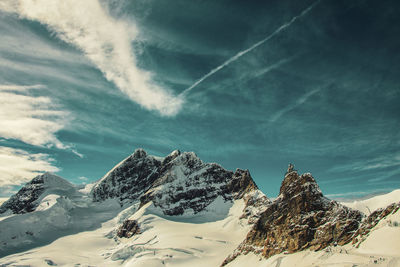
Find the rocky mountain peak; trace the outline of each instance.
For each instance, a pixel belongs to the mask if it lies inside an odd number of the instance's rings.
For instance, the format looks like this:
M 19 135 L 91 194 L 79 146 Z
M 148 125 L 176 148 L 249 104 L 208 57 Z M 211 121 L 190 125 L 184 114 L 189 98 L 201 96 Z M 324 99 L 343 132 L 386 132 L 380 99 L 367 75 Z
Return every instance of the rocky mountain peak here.
M 132 157 L 136 159 L 145 158 L 147 155 L 146 151 L 144 150 L 145 149 L 139 148 L 135 150 L 132 156 Z
M 175 150 L 160 161 L 156 158 L 148 155 L 142 150 L 136 150 L 133 156 L 129 157 L 119 164 L 96 184 L 93 188 L 92 193 L 95 201 L 100 201 L 110 198 L 116 198 L 121 201 L 121 205 L 125 202 L 140 202 L 141 206 L 151 201 L 157 207 L 166 215 L 196 214 L 206 209 L 212 202 L 218 198 L 225 202 L 230 202 L 258 189 L 250 175 L 249 170 L 238 170 L 234 173 L 223 168 L 215 163 L 205 163 L 193 152 L 182 152 Z
M 258 190 L 258 188 L 251 176 L 249 170 L 236 169 L 236 170 L 233 174 L 232 179 L 229 183 L 230 190 L 233 192 L 236 192 L 235 197 L 238 198 L 242 198 L 245 194 L 250 192 L 253 191 Z
M 169 154 L 169 155 L 164 158 L 163 163 L 164 165 L 168 163 L 176 158 L 181 155 L 181 152 L 178 150 L 174 150 L 174 151 Z
M 153 156 L 149 156 L 144 150 L 139 148 L 131 155 L 118 164 L 94 185 L 91 193 L 94 201 L 102 201 L 111 198 L 117 198 L 121 203 L 126 200 L 138 199 L 141 194 L 150 188 L 152 184 L 158 177 L 158 172 L 161 162 Z
M 267 258 L 283 252 L 293 253 L 305 249 L 320 250 L 330 245 L 335 244 L 342 245 L 348 243 L 352 240 L 353 233 L 358 229 L 362 216 L 360 212 L 352 210 L 332 200 L 325 198 L 315 180 L 310 173 L 299 175 L 294 169 L 290 169 L 286 174 L 281 186 L 279 197 L 272 202 L 260 215 L 258 220 L 243 242 L 239 246 L 233 254 L 226 259 L 223 265 L 231 261 L 239 255 L 243 253 L 253 252 L 261 255 Z
M 305 195 L 305 199 L 318 198 L 322 197 L 322 193 L 317 183 L 311 174 L 312 173 L 307 173 L 299 175 L 297 171 L 293 170 L 286 173 L 286 174 L 280 188 L 280 193 L 278 198 L 287 199 L 301 195 Z

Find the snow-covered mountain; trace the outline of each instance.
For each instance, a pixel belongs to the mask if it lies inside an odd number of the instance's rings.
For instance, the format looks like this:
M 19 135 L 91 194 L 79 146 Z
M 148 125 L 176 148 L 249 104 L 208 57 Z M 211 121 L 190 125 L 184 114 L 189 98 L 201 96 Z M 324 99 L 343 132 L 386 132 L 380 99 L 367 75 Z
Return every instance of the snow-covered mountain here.
M 395 194 L 379 197 L 381 209 L 366 214 L 325 198 L 311 174 L 299 175 L 291 166 L 284 178 L 278 198 L 271 202 L 257 187 L 247 170 L 228 171 L 216 163 L 204 163 L 192 152 L 175 151 L 163 158 L 148 155 L 142 148 L 138 150 L 118 164 L 98 181 L 83 188 L 72 184 L 60 177 L 48 173 L 36 177 L 0 207 L 0 266 L 45 266 L 49 265 L 68 266 L 218 266 L 222 265 L 235 266 L 309 266 L 313 265 L 366 266 L 380 258 L 378 264 L 390 267 L 400 263 L 400 220 L 399 203 L 391 204 Z M 393 241 L 391 247 L 379 245 L 379 257 L 371 252 L 388 232 Z M 344 256 L 339 251 L 347 251 Z
M 257 220 L 258 216 L 269 203 L 268 199 L 257 187 L 247 170 L 228 171 L 214 163 L 204 163 L 192 152 L 183 152 L 175 151 L 164 158 L 151 156 L 141 149 L 137 149 L 133 154 L 118 164 L 96 183 L 80 188 L 71 184 L 62 178 L 48 173 L 35 178 L 0 207 L 3 214 L 0 223 L 0 255 L 4 256 L 17 253 L 58 240 L 62 240 L 86 231 L 93 233 L 100 231 L 97 235 L 112 243 L 105 250 L 117 250 L 113 252 L 104 252 L 103 261 L 111 260 L 113 264 L 120 259 L 134 258 L 134 253 L 121 255 L 122 251 L 129 250 L 132 240 L 126 244 L 127 248 L 121 248 L 118 230 L 124 225 L 129 225 L 132 217 L 137 221 L 141 233 L 139 239 L 159 229 L 154 224 L 170 225 L 172 230 L 179 225 L 178 229 L 196 229 L 195 225 L 199 225 L 197 237 L 191 237 L 198 243 L 206 243 L 221 235 L 226 237 L 216 242 L 225 252 L 217 255 L 216 262 L 221 262 L 224 255 L 228 254 L 247 233 L 249 225 Z M 203 226 L 208 224 L 204 229 L 215 231 L 215 236 L 202 237 Z M 179 245 L 171 252 L 185 250 Z M 158 239 L 157 243 L 166 242 Z M 198 250 L 206 251 L 203 247 Z M 232 243 L 231 238 L 237 240 Z
M 233 201 L 242 198 L 248 193 L 258 192 L 259 200 L 262 204 L 268 204 L 269 200 L 259 192 L 257 187 L 250 175 L 249 171 L 239 169 L 234 172 L 226 170 L 216 163 L 204 163 L 192 152 L 181 152 L 176 150 L 163 159 L 148 155 L 143 149 L 137 149 L 132 155 L 120 163 L 95 184 L 91 192 L 94 201 L 103 201 L 107 199 L 116 199 L 122 204 L 127 203 L 140 203 L 140 207 L 150 202 L 164 215 L 196 218 L 203 219 L 207 218 L 199 214 L 206 212 L 212 212 L 217 216 L 225 217 Z

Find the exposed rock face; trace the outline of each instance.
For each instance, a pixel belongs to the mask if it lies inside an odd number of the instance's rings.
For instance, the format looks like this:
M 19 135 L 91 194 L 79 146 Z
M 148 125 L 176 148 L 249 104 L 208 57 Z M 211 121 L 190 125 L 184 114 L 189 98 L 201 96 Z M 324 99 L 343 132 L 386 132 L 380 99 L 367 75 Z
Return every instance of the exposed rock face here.
M 140 233 L 140 230 L 138 222 L 135 220 L 130 220 L 128 219 L 127 221 L 126 219 L 117 231 L 117 236 L 121 238 L 129 238 L 136 234 Z
M 259 191 L 248 170 L 236 170 L 236 172 L 229 171 L 214 163 L 205 163 L 198 158 L 195 153 L 175 151 L 163 159 L 159 159 L 148 155 L 141 149 L 137 149 L 134 154 L 119 164 L 95 185 L 92 191 L 94 201 L 100 201 L 109 198 L 118 198 L 121 202 L 128 201 L 139 201 L 142 206 L 150 201 L 162 210 L 165 215 L 181 215 L 188 212 L 195 214 L 202 211 L 219 197 L 225 202 L 241 198 L 250 192 Z M 259 193 L 258 198 L 268 201 L 265 195 Z
M 237 199 L 244 197 L 245 194 L 253 191 L 258 189 L 258 188 L 251 177 L 251 176 L 248 170 L 245 170 L 237 169 L 227 184 L 226 189 L 227 192 L 234 192 L 234 198 Z
M 397 212 L 400 208 L 400 202 L 396 203 L 393 203 L 387 207 L 379 209 L 370 214 L 362 223 L 359 228 L 355 233 L 352 239 L 352 243 L 357 247 L 361 246 L 360 245 L 366 238 L 369 234 L 372 229 L 383 219 L 384 219 L 389 215 Z
M 267 207 L 245 239 L 231 256 L 226 259 L 223 264 L 224 265 L 231 261 L 239 255 L 243 253 L 253 252 L 257 254 L 261 254 L 267 258 L 286 251 L 290 253 L 306 249 L 320 250 L 332 244 L 342 245 L 350 242 L 355 231 L 357 230 L 362 217 L 361 213 L 350 209 L 334 201 L 328 199 L 323 196 L 317 184 L 311 174 L 307 173 L 300 176 L 292 167 L 285 177 L 280 189 L 280 194 L 278 198 Z
M 136 199 L 150 188 L 159 175 L 158 173 L 161 162 L 153 157 L 147 155 L 143 149 L 137 149 L 133 154 L 115 167 L 100 180 L 93 189 L 92 193 L 94 201 L 101 201 L 110 198 L 118 198 L 121 202 L 127 199 Z
M 10 199 L 3 203 L 0 208 L 0 213 L 3 213 L 9 210 L 16 214 L 20 214 L 30 212 L 34 210 L 38 205 L 37 201 L 36 201 L 43 192 L 45 190 L 44 185 L 44 181 L 43 176 L 37 176 L 29 182 L 23 187 L 14 195 L 10 197 Z
M 75 190 L 74 186 L 62 178 L 53 174 L 49 173 L 45 173 L 34 178 L 20 189 L 16 194 L 10 197 L 10 199 L 3 203 L 0 207 L 0 214 L 10 211 L 15 214 L 21 214 L 34 211 L 39 204 L 40 197 L 42 197 L 46 190 L 52 190 L 52 192 L 69 191 Z

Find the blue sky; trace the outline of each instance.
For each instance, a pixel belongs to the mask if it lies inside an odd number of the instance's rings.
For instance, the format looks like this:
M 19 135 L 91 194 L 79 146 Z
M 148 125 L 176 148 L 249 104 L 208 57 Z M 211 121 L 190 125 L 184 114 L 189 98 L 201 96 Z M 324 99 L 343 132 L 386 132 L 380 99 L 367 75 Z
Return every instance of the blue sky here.
M 334 198 L 349 198 L 390 191 L 400 187 L 400 58 L 398 51 L 400 43 L 400 4 L 395 0 L 382 3 L 373 0 L 351 1 L 322 0 L 318 1 L 213 1 L 159 1 L 71 0 L 60 2 L 17 0 L 6 0 L 0 3 L 0 164 L 0 196 L 7 196 L 38 173 L 45 171 L 55 172 L 75 183 L 88 183 L 96 180 L 140 146 L 153 155 L 163 156 L 175 149 L 194 152 L 205 161 L 219 163 L 227 169 L 248 168 L 259 187 L 269 196 L 276 197 L 289 161 L 300 171 L 313 173 L 325 194 Z

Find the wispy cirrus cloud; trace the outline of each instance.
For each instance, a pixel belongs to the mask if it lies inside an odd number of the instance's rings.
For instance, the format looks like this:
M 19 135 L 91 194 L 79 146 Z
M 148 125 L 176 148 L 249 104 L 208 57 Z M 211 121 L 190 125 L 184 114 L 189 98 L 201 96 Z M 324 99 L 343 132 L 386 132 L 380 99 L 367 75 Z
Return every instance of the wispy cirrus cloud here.
M 39 89 L 44 88 L 44 86 L 40 84 L 32 85 L 1 85 L 0 83 L 0 91 L 25 91 L 31 89 Z
M 59 131 L 69 122 L 70 116 L 68 112 L 61 110 L 49 97 L 41 96 L 34 96 L 32 90 L 39 90 L 46 87 L 40 84 L 30 85 L 24 85 L 2 84 L 0 88 L 0 140 L 11 139 L 23 142 L 34 147 L 44 147 L 68 150 L 80 157 L 83 157 L 71 145 L 65 144 L 59 140 L 56 134 Z M 46 171 L 55 172 L 59 171 L 58 167 L 54 166 L 54 159 L 47 154 L 41 153 L 30 153 L 24 150 L 5 146 L 0 146 L 0 194 L 7 195 L 13 186 L 21 184 L 28 181 L 37 175 Z
M 52 102 L 50 98 L 41 96 L 36 97 L 29 95 L 29 91 L 33 89 L 43 88 L 43 85 L 34 85 L 30 86 L 22 85 L 0 85 L 0 137 L 7 139 L 15 139 L 34 146 L 40 146 L 55 147 L 59 149 L 67 149 L 71 147 L 65 145 L 56 137 L 55 133 L 63 128 L 67 121 L 68 112 L 58 110 Z
M 7 147 L 0 147 L 0 163 L 1 161 L 0 170 L 1 175 L 0 178 L 0 187 L 5 188 L 12 185 L 18 185 L 28 181 L 34 177 L 39 174 L 47 171 L 52 172 L 56 172 L 60 170 L 53 165 L 54 160 L 49 155 L 40 153 L 33 154 L 28 152 L 24 150 Z
M 86 56 L 103 74 L 108 81 L 112 82 L 125 94 L 132 100 L 149 110 L 155 110 L 164 115 L 174 115 L 179 111 L 183 102 L 183 98 L 174 96 L 171 92 L 160 87 L 153 82 L 151 73 L 137 67 L 138 63 L 131 45 L 138 33 L 135 25 L 112 17 L 98 0 L 91 0 L 81 1 L 77 0 L 57 1 L 50 2 L 46 0 L 33 1 L 29 0 L 7 0 L 0 3 L 0 10 L 18 15 L 23 18 L 38 21 L 46 26 L 62 40 L 73 45 L 81 50 Z
M 382 156 L 375 157 L 367 160 L 357 161 L 351 163 L 333 167 L 333 168 L 329 169 L 329 172 L 346 172 L 350 171 L 357 172 L 369 171 L 384 170 L 388 168 L 396 168 L 400 167 L 400 153 L 387 153 L 386 155 Z
M 30 145 L 42 147 L 54 147 L 58 149 L 68 150 L 80 157 L 84 156 L 76 151 L 72 145 L 61 142 L 56 135 L 57 132 L 64 128 L 67 123 L 71 120 L 71 116 L 69 112 L 62 110 L 48 97 L 42 96 L 34 96 L 30 95 L 30 90 L 45 88 L 45 86 L 40 84 L 32 85 L 20 85 L 4 84 L 0 86 L 0 137 L 6 139 L 13 139 L 18 140 Z
M 303 104 L 312 96 L 321 91 L 320 87 L 319 89 L 315 89 L 308 92 L 298 99 L 293 103 L 288 105 L 284 108 L 280 110 L 279 110 L 274 114 L 271 117 L 269 121 L 272 122 L 274 122 L 281 118 L 283 115 L 291 111 L 299 106 Z
M 340 201 L 354 201 L 358 199 L 362 200 L 363 199 L 369 198 L 374 196 L 390 192 L 393 189 L 389 187 L 387 188 L 383 188 L 370 190 L 364 191 L 362 190 L 358 191 L 341 193 L 331 194 L 327 194 L 326 197 L 334 199 Z

